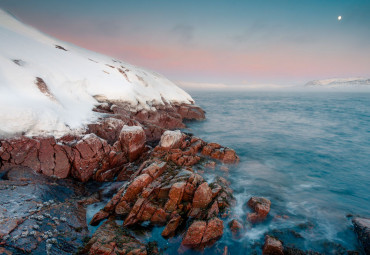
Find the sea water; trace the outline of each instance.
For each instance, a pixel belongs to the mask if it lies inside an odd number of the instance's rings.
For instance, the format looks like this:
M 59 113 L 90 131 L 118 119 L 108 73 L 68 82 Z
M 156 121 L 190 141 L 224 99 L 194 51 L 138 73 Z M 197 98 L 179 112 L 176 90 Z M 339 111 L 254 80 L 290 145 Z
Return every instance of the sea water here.
M 230 254 L 243 254 L 260 253 L 266 233 L 279 238 L 285 245 L 329 254 L 344 254 L 346 250 L 359 250 L 359 245 L 353 230 L 350 215 L 370 216 L 370 93 L 314 92 L 226 92 L 192 91 L 191 94 L 198 104 L 207 112 L 205 121 L 188 123 L 188 131 L 205 140 L 215 142 L 235 149 L 240 158 L 240 164 L 231 168 L 227 176 L 230 181 L 238 204 L 233 210 L 233 216 L 245 222 L 247 209 L 245 204 L 251 196 L 262 196 L 272 200 L 271 211 L 265 222 L 254 225 L 248 225 L 245 234 L 239 239 L 233 238 L 225 222 L 225 233 L 215 248 L 207 249 L 205 253 L 215 253 L 216 249 L 220 250 L 227 244 Z

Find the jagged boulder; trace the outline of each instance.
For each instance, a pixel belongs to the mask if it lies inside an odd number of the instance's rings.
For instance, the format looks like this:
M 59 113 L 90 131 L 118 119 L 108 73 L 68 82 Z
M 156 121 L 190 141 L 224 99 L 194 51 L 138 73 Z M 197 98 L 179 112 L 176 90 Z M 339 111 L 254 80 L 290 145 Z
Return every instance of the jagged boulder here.
M 270 210 L 271 202 L 271 201 L 265 198 L 261 197 L 251 197 L 247 204 L 254 212 L 252 213 L 248 213 L 247 218 L 250 222 L 254 223 L 262 221 L 266 218 Z
M 121 144 L 122 151 L 124 151 L 128 157 L 128 158 L 130 162 L 134 161 L 144 152 L 145 148 L 146 136 L 144 131 L 142 127 L 140 126 L 129 126 L 125 125 L 121 130 L 119 137 L 119 140 Z
M 212 245 L 216 241 L 223 235 L 223 221 L 217 218 L 213 218 L 207 222 L 205 221 L 196 221 L 192 223 L 188 229 L 182 242 L 182 246 L 197 249 L 201 249 L 208 245 Z
M 268 235 L 266 235 L 265 238 L 265 242 L 263 248 L 263 254 L 266 255 L 283 255 L 284 253 L 284 249 L 282 243 L 277 239 Z

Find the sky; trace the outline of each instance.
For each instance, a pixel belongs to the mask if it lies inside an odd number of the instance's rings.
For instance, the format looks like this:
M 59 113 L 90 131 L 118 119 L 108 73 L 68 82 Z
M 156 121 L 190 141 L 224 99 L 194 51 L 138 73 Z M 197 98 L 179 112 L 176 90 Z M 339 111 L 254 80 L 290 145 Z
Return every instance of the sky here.
M 242 0 L 205 0 L 201 1 L 147 0 L 77 0 L 0 0 L 0 7 L 10 12 L 21 20 L 56 38 L 93 50 L 160 73 L 172 80 L 190 84 L 248 85 L 253 84 L 303 84 L 310 80 L 339 77 L 370 77 L 370 0 L 364 0 Z M 340 22 L 337 16 L 342 16 Z

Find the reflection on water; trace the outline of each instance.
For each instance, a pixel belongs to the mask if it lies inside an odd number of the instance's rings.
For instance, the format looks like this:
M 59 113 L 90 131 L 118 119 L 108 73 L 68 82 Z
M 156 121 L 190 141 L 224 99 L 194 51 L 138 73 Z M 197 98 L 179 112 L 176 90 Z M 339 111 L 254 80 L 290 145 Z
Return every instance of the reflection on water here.
M 193 98 L 207 113 L 207 121 L 201 122 L 189 123 L 189 131 L 207 141 L 217 142 L 235 149 L 241 158 L 241 163 L 230 171 L 229 179 L 232 183 L 238 203 L 234 211 L 238 218 L 245 219 L 244 203 L 253 195 L 264 196 L 272 200 L 272 208 L 267 222 L 254 226 L 250 226 L 244 236 L 238 240 L 233 240 L 227 229 L 218 246 L 229 245 L 229 249 L 232 254 L 248 254 L 254 251 L 261 252 L 257 247 L 263 243 L 263 237 L 267 232 L 279 237 L 286 244 L 290 244 L 302 249 L 310 249 L 330 254 L 347 249 L 356 250 L 358 244 L 346 214 L 370 216 L 370 156 L 370 94 L 338 93 L 305 93 L 212 92 L 193 92 Z

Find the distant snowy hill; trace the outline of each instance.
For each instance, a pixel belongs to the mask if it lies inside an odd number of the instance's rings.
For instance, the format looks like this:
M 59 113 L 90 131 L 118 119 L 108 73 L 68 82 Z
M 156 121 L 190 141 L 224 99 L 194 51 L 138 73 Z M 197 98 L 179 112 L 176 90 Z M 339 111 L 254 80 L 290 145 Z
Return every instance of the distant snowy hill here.
M 360 86 L 365 86 L 370 85 L 370 79 L 362 78 L 332 78 L 334 79 L 314 80 L 309 82 L 305 84 L 305 86 L 320 87 L 320 86 L 327 87 L 341 87 Z
M 0 136 L 22 133 L 29 135 L 49 134 L 60 135 L 81 128 L 98 118 L 98 113 L 91 111 L 97 103 L 97 98 L 102 98 L 113 101 L 122 101 L 127 103 L 133 112 L 144 109 L 155 110 L 153 106 L 167 104 L 193 104 L 194 102 L 190 95 L 159 74 L 142 69 L 116 59 L 86 50 L 48 36 L 31 27 L 24 24 L 0 8 Z

